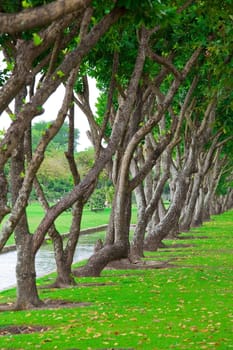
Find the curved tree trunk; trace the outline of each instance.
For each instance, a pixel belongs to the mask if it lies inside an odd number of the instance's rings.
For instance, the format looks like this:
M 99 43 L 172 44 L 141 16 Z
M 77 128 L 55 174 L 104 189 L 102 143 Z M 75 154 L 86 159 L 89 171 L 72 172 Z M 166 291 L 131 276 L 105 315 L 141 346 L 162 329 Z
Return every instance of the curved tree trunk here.
M 161 155 L 157 161 L 153 170 L 145 178 L 144 185 L 142 182 L 135 190 L 135 192 L 138 205 L 138 220 L 131 246 L 131 251 L 130 253 L 131 259 L 138 259 L 143 257 L 144 245 L 144 240 L 147 228 L 151 221 L 155 211 L 162 213 L 164 208 L 160 205 L 162 193 L 166 182 L 169 177 L 170 161 L 170 156 L 168 148 L 165 152 L 166 144 L 162 150 L 161 148 Z M 146 160 L 148 160 L 155 150 L 156 146 L 151 134 L 146 137 L 145 149 L 141 153 L 141 157 L 137 156 L 138 159 L 144 159 L 140 162 L 144 165 Z M 162 117 L 160 123 L 160 129 L 161 135 L 165 130 L 165 116 Z M 139 172 L 135 165 L 133 173 L 134 177 Z M 145 160 L 142 155 L 145 154 Z M 149 228 L 152 227 L 152 223 Z
M 131 245 L 131 255 L 136 257 L 142 257 L 143 255 L 144 245 L 144 241 L 146 230 L 146 229 L 152 218 L 156 210 L 156 207 L 158 210 L 159 202 L 161 201 L 161 197 L 164 186 L 169 176 L 168 172 L 165 172 L 161 178 L 159 180 L 154 190 L 154 192 L 150 201 L 145 209 L 140 218 L 140 221 L 138 221 L 135 231 L 133 241 Z M 152 227 L 152 231 L 153 233 L 153 229 Z
M 162 220 L 155 228 L 153 232 L 146 237 L 144 244 L 144 249 L 151 251 L 156 251 L 164 238 L 172 231 L 174 227 L 177 227 L 179 220 L 184 201 L 185 201 L 188 187 L 187 180 L 181 173 L 177 178 L 176 185 L 176 189 L 174 194 L 173 201 L 168 210 L 166 214 Z
M 106 266 L 106 265 L 112 261 L 117 260 L 128 257 L 129 251 L 129 232 L 131 213 L 131 199 L 129 195 L 127 199 L 126 197 L 124 208 L 123 207 L 124 215 L 120 217 L 115 214 L 114 222 L 115 240 L 113 244 L 107 244 L 101 249 L 94 253 L 88 260 L 86 265 L 73 271 L 74 276 L 89 276 L 98 277 Z M 119 220 L 119 222 L 115 222 Z
M 102 271 L 106 266 L 106 265 L 112 261 L 117 260 L 128 257 L 128 250 L 127 245 L 123 242 L 119 241 L 111 245 L 107 245 L 97 252 L 90 258 L 85 266 L 81 268 L 74 270 L 73 273 L 74 275 L 79 277 L 82 276 L 99 277 Z
M 191 196 L 190 196 L 188 204 L 184 214 L 180 221 L 179 230 L 182 231 L 186 231 L 186 232 L 190 230 L 191 225 L 194 213 L 195 206 L 198 198 L 201 182 L 202 178 L 200 174 L 195 174 L 193 183 L 192 188 Z
M 72 266 L 74 255 L 77 245 L 79 237 L 81 225 L 81 221 L 84 203 L 82 200 L 76 202 L 73 208 L 73 217 L 68 239 L 65 250 L 56 250 L 56 246 L 54 244 L 55 250 L 55 255 L 57 267 L 57 278 L 55 284 L 56 286 L 61 287 L 65 285 L 76 285 L 72 272 Z
M 151 173 L 146 176 L 145 181 L 145 189 L 142 183 L 135 188 L 134 192 L 136 200 L 137 206 L 137 224 L 135 229 L 133 238 L 130 249 L 130 258 L 135 259 L 143 257 L 143 244 L 145 232 L 147 224 L 147 219 L 145 215 L 146 208 L 146 204 L 151 197 L 152 191 L 153 182 L 152 181 L 152 177 Z M 131 173 L 135 177 L 139 170 L 135 160 L 133 159 L 131 163 Z M 137 155 L 140 156 L 140 161 L 143 165 L 144 161 L 143 156 L 141 148 Z

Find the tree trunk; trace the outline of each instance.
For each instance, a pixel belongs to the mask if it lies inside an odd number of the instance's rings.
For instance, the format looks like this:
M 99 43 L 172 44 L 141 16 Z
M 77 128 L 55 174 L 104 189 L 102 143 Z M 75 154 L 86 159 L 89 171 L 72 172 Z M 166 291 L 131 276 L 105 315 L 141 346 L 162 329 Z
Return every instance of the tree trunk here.
M 32 235 L 28 234 L 23 234 L 17 241 L 17 264 L 16 268 L 17 286 L 17 290 L 16 309 L 19 310 L 28 309 L 32 307 L 39 306 L 43 303 L 39 298 L 36 286 L 35 256 L 35 255 L 32 251 Z
M 143 256 L 144 244 L 144 240 L 147 228 L 152 219 L 155 212 L 163 214 L 165 210 L 161 198 L 162 194 L 165 184 L 169 177 L 170 159 L 170 155 L 168 151 L 165 151 L 157 162 L 154 168 L 154 177 L 150 172 L 146 177 L 144 187 L 142 184 L 137 187 L 135 193 L 138 200 L 138 206 L 139 212 L 137 225 L 135 230 L 134 235 L 133 241 L 131 245 L 131 259 L 137 259 Z M 147 144 L 146 144 L 150 154 L 153 150 L 149 141 L 149 137 L 147 137 Z
M 145 240 L 144 245 L 144 249 L 151 251 L 156 251 L 164 238 L 172 231 L 174 227 L 177 227 L 179 220 L 181 212 L 186 196 L 188 187 L 187 180 L 183 174 L 179 174 L 176 180 L 176 188 L 172 204 L 170 206 L 166 214 L 162 220 L 155 228 L 154 233 L 148 234 Z
M 156 185 L 154 190 L 153 195 L 150 201 L 145 209 L 141 214 L 135 230 L 133 241 L 131 245 L 131 256 L 135 258 L 143 257 L 144 244 L 144 240 L 146 232 L 146 229 L 152 218 L 156 219 L 156 212 L 158 213 L 159 212 L 158 208 L 160 204 L 162 192 L 169 175 L 165 172 Z M 154 227 L 155 226 L 151 225 L 152 233 Z M 147 235 L 150 235 L 149 231 Z
M 61 288 L 73 285 L 76 285 L 72 272 L 71 267 L 71 265 L 67 263 L 67 261 L 66 257 L 64 257 L 60 259 L 56 259 L 57 275 L 56 281 L 55 282 L 53 286 Z
M 6 176 L 4 172 L 0 172 L 0 194 L 1 192 L 0 199 L 0 223 L 4 217 L 10 212 L 10 209 L 7 204 L 8 183 Z
M 86 265 L 74 271 L 73 272 L 75 276 L 100 276 L 101 272 L 108 263 L 112 261 L 117 260 L 128 257 L 129 251 L 129 235 L 131 216 L 131 193 L 128 193 L 125 181 L 123 181 L 123 185 L 124 189 L 119 186 L 119 181 L 118 181 L 115 192 L 114 196 L 112 212 L 110 223 L 111 225 L 111 234 L 108 239 L 114 240 L 112 244 L 106 243 L 103 248 L 95 252 L 89 259 Z
M 119 260 L 123 258 L 127 258 L 129 253 L 129 232 L 131 212 L 131 199 L 129 195 L 127 200 L 125 200 L 125 204 L 123 209 L 125 214 L 120 218 L 115 213 L 114 223 L 116 235 L 115 236 L 115 242 L 112 244 L 107 244 L 101 249 L 94 253 L 89 259 L 86 265 L 73 271 L 74 276 L 89 276 L 96 277 L 100 276 L 101 272 L 106 266 L 110 262 L 115 260 Z M 120 234 L 117 235 L 117 232 L 120 228 Z M 116 220 L 120 219 L 116 225 Z
M 115 196 L 114 196 L 112 204 L 112 208 L 108 225 L 107 232 L 105 240 L 105 245 L 112 245 L 114 242 L 115 237 L 114 220 L 114 213 L 115 203 Z
M 143 253 L 143 245 L 144 239 L 147 223 L 147 218 L 145 217 L 146 203 L 151 197 L 148 196 L 152 194 L 152 177 L 149 173 L 145 179 L 145 191 L 141 183 L 134 191 L 137 205 L 137 223 L 132 243 L 130 249 L 130 255 L 131 259 L 137 259 L 144 256 Z M 133 159 L 131 165 L 131 172 L 133 176 L 137 176 L 136 175 L 138 171 L 136 163 Z M 150 186 L 150 191 L 147 190 Z
M 190 230 L 191 225 L 194 213 L 196 203 L 198 198 L 201 182 L 202 178 L 200 174 L 195 174 L 194 179 L 192 186 L 192 191 L 185 211 L 180 223 L 180 231 L 186 232 Z
M 16 309 L 26 309 L 34 306 L 38 306 L 42 303 L 39 298 L 37 291 L 36 284 L 35 259 L 35 253 L 32 248 L 33 248 L 32 242 L 33 236 L 29 232 L 29 228 L 25 208 L 21 213 L 21 217 L 14 231 L 15 235 L 17 254 L 16 279 L 17 279 L 17 290 Z M 25 153 L 24 150 L 24 138 L 22 138 L 18 144 L 17 148 L 14 153 L 11 159 L 11 180 L 12 202 L 14 205 L 23 182 L 22 176 L 25 172 L 24 163 L 25 159 L 24 158 Z M 26 94 L 26 90 L 24 90 L 15 98 L 15 114 L 19 113 L 21 107 Z
M 199 191 L 199 195 L 196 202 L 195 206 L 194 213 L 191 224 L 191 227 L 198 227 L 202 225 L 203 221 L 203 215 L 204 197 L 204 190 L 202 186 L 201 186 Z
M 55 248 L 55 255 L 57 267 L 57 278 L 55 282 L 57 286 L 61 287 L 65 285 L 76 285 L 73 275 L 71 271 L 75 249 L 76 249 L 80 233 L 82 213 L 83 211 L 84 202 L 81 200 L 76 202 L 73 208 L 73 217 L 67 244 L 66 243 L 66 247 L 63 252 L 62 250 L 56 252 Z
M 139 216 L 138 219 L 136 228 L 134 234 L 133 240 L 131 245 L 130 252 L 131 259 L 137 259 L 145 256 L 143 252 L 144 250 L 143 246 L 146 229 L 148 220 L 147 219 L 145 216 L 145 211 L 141 211 Z

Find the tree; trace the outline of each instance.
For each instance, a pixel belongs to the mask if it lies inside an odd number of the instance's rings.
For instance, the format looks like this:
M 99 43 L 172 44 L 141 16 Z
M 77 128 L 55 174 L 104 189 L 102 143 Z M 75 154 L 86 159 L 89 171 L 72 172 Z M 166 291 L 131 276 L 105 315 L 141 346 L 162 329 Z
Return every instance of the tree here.
M 176 98 L 177 93 L 178 107 L 180 103 L 178 89 L 183 84 L 189 70 L 193 69 L 193 75 L 199 69 L 210 66 L 206 59 L 206 48 L 213 39 L 210 35 L 211 31 L 216 28 L 219 17 L 217 12 L 210 22 L 203 18 L 209 4 L 205 4 L 199 8 L 195 5 L 186 4 L 179 8 L 177 17 L 173 15 L 177 12 L 172 12 L 173 20 L 166 26 L 166 18 L 163 23 L 166 28 L 156 27 L 155 40 L 152 31 L 148 41 L 146 53 L 149 59 L 155 62 L 167 72 L 162 78 L 159 69 L 151 66 L 148 74 L 150 79 L 153 73 L 158 75 L 157 80 L 161 86 L 161 92 L 156 85 L 154 86 L 155 96 L 159 98 L 164 95 L 164 101 L 158 104 L 156 117 L 147 124 L 143 118 L 139 121 L 146 124 L 141 129 L 135 112 L 136 105 L 131 113 L 134 118 L 129 119 L 128 129 L 116 155 L 117 173 L 115 184 L 116 188 L 110 225 L 105 247 L 90 258 L 86 266 L 79 270 L 77 274 L 94 275 L 99 275 L 103 267 L 112 259 L 127 257 L 129 246 L 129 220 L 130 196 L 131 182 L 140 185 L 140 181 L 128 180 L 130 162 L 138 144 L 151 130 L 166 113 Z M 178 228 L 179 221 L 189 184 L 189 180 L 195 170 L 195 162 L 200 151 L 199 147 L 204 147 L 209 130 L 208 129 L 206 135 L 197 123 L 197 134 L 191 135 L 191 129 L 188 125 L 188 139 L 184 134 L 184 142 L 185 146 L 183 164 L 178 164 L 173 168 L 175 189 L 173 200 L 168 211 L 157 228 L 157 246 L 174 225 Z M 113 79 L 109 82 L 109 86 L 118 88 L 118 94 L 124 99 L 126 95 L 124 88 L 127 78 L 120 80 L 119 76 L 120 56 L 118 48 L 118 55 L 114 55 L 114 62 L 113 66 L 116 70 L 117 81 Z M 108 113 L 104 113 L 105 123 L 114 119 L 113 91 L 109 90 L 113 93 L 108 95 L 107 102 L 112 101 L 111 107 L 107 107 Z M 199 118 L 198 123 L 205 126 L 210 115 L 209 108 L 203 122 Z M 203 28 L 200 36 L 196 35 L 199 27 Z M 140 92 L 137 96 L 138 106 L 141 102 Z M 163 35 L 158 39 L 158 32 L 160 28 Z M 197 48 L 192 57 L 191 47 Z M 145 167 L 142 172 L 141 181 L 145 175 Z M 100 72 L 100 82 L 105 81 Z M 105 73 L 108 60 L 105 60 Z M 142 75 L 140 88 L 144 81 Z M 198 147 L 199 137 L 202 139 Z M 127 59 L 128 67 L 131 60 Z M 175 111 L 172 116 L 177 116 Z
M 53 240 L 58 274 L 56 284 L 61 286 L 74 282 L 71 270 L 73 255 L 78 240 L 83 207 L 96 187 L 98 178 L 105 167 L 109 173 L 115 188 L 112 213 L 105 246 L 93 256 L 79 273 L 98 276 L 109 261 L 126 257 L 129 253 L 129 229 L 132 191 L 138 186 L 143 186 L 144 180 L 154 167 L 167 158 L 167 168 L 171 162 L 173 193 L 171 205 L 156 228 L 155 240 L 156 244 L 164 238 L 172 223 L 178 225 L 187 191 L 191 191 L 191 177 L 195 170 L 195 162 L 205 146 L 210 149 L 206 137 L 212 137 L 213 128 L 210 121 L 215 112 L 212 96 L 218 96 L 223 86 L 223 62 L 229 66 L 232 58 L 231 45 L 231 20 L 226 10 L 230 9 L 226 2 L 221 3 L 205 1 L 198 4 L 188 1 L 184 2 L 179 0 L 165 3 L 160 1 L 117 1 L 93 2 L 77 0 L 63 9 L 59 0 L 40 6 L 41 2 L 36 0 L 32 9 L 9 14 L 1 14 L 0 31 L 4 31 L 1 37 L 1 42 L 8 65 L 12 70 L 3 75 L 3 86 L 0 92 L 0 111 L 8 110 L 12 116 L 13 122 L 1 140 L 0 149 L 0 186 L 8 181 L 4 173 L 6 163 L 11 159 L 17 176 L 12 180 L 13 200 L 11 212 L 0 233 L 0 249 L 15 229 L 16 231 L 19 263 L 17 268 L 18 284 L 17 308 L 24 308 L 40 304 L 35 282 L 35 255 L 48 231 Z M 44 158 L 46 149 L 64 123 L 69 113 L 69 141 L 66 155 L 73 181 L 72 190 L 61 198 L 59 202 L 50 207 L 39 185 L 37 175 Z M 94 148 L 94 161 L 90 170 L 81 178 L 74 159 L 74 124 L 73 103 L 78 104 L 87 117 L 90 127 L 90 135 Z M 43 104 L 61 83 L 65 85 L 65 96 L 56 119 L 46 131 L 32 155 L 29 148 L 31 123 L 35 116 L 43 113 Z M 29 231 L 25 209 L 34 182 L 38 195 L 45 209 L 44 217 L 32 236 Z M 102 115 L 95 117 L 90 107 L 90 95 L 87 74 L 95 76 L 106 95 L 104 100 L 106 105 Z M 54 224 L 55 219 L 65 210 L 73 206 L 74 213 L 68 242 L 65 247 Z M 195 94 L 197 101 L 190 114 L 182 115 L 182 107 L 193 79 L 199 73 L 203 79 L 204 92 Z M 141 147 L 147 137 L 153 137 L 152 153 L 147 155 L 142 165 L 137 158 Z M 7 195 L 4 191 L 1 203 L 1 217 L 5 215 Z M 15 98 L 18 103 L 14 114 L 9 111 L 7 105 Z M 35 14 L 43 14 L 45 10 L 49 14 L 35 20 L 36 29 L 31 20 Z M 214 82 L 207 74 L 213 66 Z M 135 161 L 136 171 L 130 175 L 130 168 Z M 207 90 L 217 83 L 214 94 Z M 37 75 L 41 76 L 39 84 L 35 85 Z M 213 188 L 209 199 L 213 200 Z M 27 163 L 23 158 L 27 152 Z
M 21 309 L 40 304 L 35 285 L 35 255 L 41 244 L 46 233 L 58 215 L 76 202 L 85 192 L 89 193 L 95 181 L 96 177 L 106 161 L 105 158 L 86 180 L 89 184 L 88 189 L 84 183 L 80 195 L 78 186 L 71 193 L 69 199 L 65 198 L 52 208 L 48 208 L 45 218 L 34 235 L 30 235 L 26 226 L 26 222 L 21 222 L 25 228 L 20 230 L 19 222 L 25 209 L 36 173 L 43 159 L 46 147 L 62 125 L 73 97 L 72 91 L 82 59 L 108 29 L 115 22 L 123 15 L 124 10 L 115 7 L 106 15 L 98 12 L 99 21 L 90 28 L 86 27 L 90 24 L 92 8 L 85 9 L 87 1 L 77 8 L 81 12 L 75 10 L 63 18 L 56 20 L 33 35 L 29 34 L 29 38 L 24 39 L 24 32 L 20 34 L 17 29 L 18 37 L 14 41 L 14 53 L 12 57 L 8 44 L 8 39 L 4 42 L 7 57 L 11 57 L 16 63 L 14 70 L 2 89 L 0 99 L 1 110 L 5 109 L 7 105 L 21 90 L 27 84 L 31 85 L 36 74 L 45 68 L 45 74 L 41 83 L 37 87 L 36 91 L 30 90 L 29 102 L 24 104 L 14 117 L 15 120 L 7 131 L 1 143 L 2 151 L 0 156 L 2 169 L 23 137 L 24 133 L 30 126 L 31 120 L 37 115 L 43 112 L 42 105 L 61 83 L 66 82 L 66 92 L 62 106 L 55 121 L 43 136 L 22 178 L 22 173 L 18 173 L 19 189 L 17 197 L 14 201 L 10 216 L 2 229 L 0 239 L 2 247 L 13 230 L 19 227 L 18 236 L 18 242 L 26 241 L 21 246 L 18 256 L 19 262 L 17 270 L 19 287 L 16 306 Z M 11 20 L 11 28 L 17 27 L 17 19 L 22 20 L 21 13 L 12 16 L 2 15 L 3 22 L 7 19 L 9 33 L 10 32 L 9 19 Z M 69 42 L 76 37 L 78 32 L 81 40 L 76 40 L 76 47 L 70 52 L 61 51 L 69 45 Z M 29 18 L 25 23 L 24 31 L 32 25 Z M 49 9 L 45 6 L 37 9 L 33 9 L 34 13 Z M 15 48 L 20 42 L 20 48 Z M 27 276 L 22 280 L 20 276 Z M 62 3 L 58 1 L 54 5 Z M 48 49 L 52 46 L 52 50 Z
M 148 121 L 146 121 L 144 125 L 140 127 L 141 120 L 137 118 L 137 115 L 145 117 L 142 112 L 144 106 L 140 98 L 147 89 L 143 86 L 142 93 L 139 87 L 137 93 L 137 102 L 132 110 L 129 121 L 127 133 L 122 141 L 121 147 L 118 152 L 122 158 L 117 159 L 119 166 L 116 179 L 116 188 L 112 219 L 110 229 L 112 238 L 108 239 L 106 246 L 89 259 L 87 265 L 79 270 L 78 274 L 92 275 L 97 276 L 108 262 L 112 260 L 127 257 L 129 252 L 129 233 L 131 197 L 132 190 L 141 182 L 152 167 L 167 145 L 171 140 L 172 132 L 167 133 L 166 138 L 162 140 L 136 179 L 129 180 L 129 169 L 131 160 L 134 152 L 137 146 L 143 139 L 161 119 L 166 112 L 172 102 L 172 100 L 180 85 L 193 66 L 200 53 L 198 48 L 185 65 L 182 73 L 179 73 L 171 63 L 169 64 L 176 79 L 172 81 L 165 100 L 159 106 L 157 112 L 148 117 Z M 153 31 L 148 31 L 143 28 L 140 33 L 141 45 L 143 45 L 143 49 L 148 51 L 149 47 L 148 43 Z M 172 121 L 171 130 L 174 131 L 177 120 Z M 167 67 L 168 63 L 166 60 L 159 59 L 164 63 Z M 155 77 L 151 85 L 156 82 Z M 144 78 L 142 74 L 141 80 Z

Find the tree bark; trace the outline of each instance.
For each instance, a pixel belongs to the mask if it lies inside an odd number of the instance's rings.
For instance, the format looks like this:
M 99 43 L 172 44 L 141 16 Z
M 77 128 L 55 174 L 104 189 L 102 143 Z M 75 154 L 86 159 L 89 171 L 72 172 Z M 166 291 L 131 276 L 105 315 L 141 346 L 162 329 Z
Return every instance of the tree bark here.
M 200 188 L 199 193 L 199 195 L 196 202 L 195 206 L 194 213 L 191 224 L 191 227 L 198 227 L 202 225 L 203 221 L 203 216 L 204 198 L 204 192 L 205 190 L 202 185 Z
M 39 306 L 43 304 L 39 297 L 36 286 L 35 256 L 34 252 L 32 252 L 32 236 L 28 233 L 23 232 L 21 236 L 16 239 L 17 249 L 17 264 L 16 268 L 17 288 L 17 297 L 15 309 L 19 310 L 28 309 L 32 307 Z M 17 232 L 18 237 L 20 232 Z
M 115 260 L 119 260 L 123 258 L 127 258 L 129 253 L 129 228 L 130 224 L 131 204 L 131 200 L 129 195 L 125 200 L 124 211 L 124 215 L 120 217 L 121 221 L 116 223 L 114 220 L 114 225 L 116 228 L 115 232 L 119 234 L 115 234 L 115 240 L 113 244 L 104 245 L 104 247 L 93 254 L 88 260 L 86 265 L 73 271 L 74 276 L 86 276 L 99 277 L 102 271 L 110 262 Z M 117 215 L 114 219 L 119 218 Z
M 191 225 L 194 213 L 195 206 L 196 204 L 200 189 L 202 178 L 203 177 L 199 174 L 195 174 L 194 177 L 192 188 L 192 192 L 191 192 L 187 207 L 185 211 L 184 212 L 183 216 L 180 221 L 179 228 L 180 231 L 186 232 L 190 230 Z
M 135 258 L 143 257 L 144 245 L 144 240 L 146 232 L 146 229 L 154 214 L 156 210 L 159 206 L 159 202 L 160 202 L 164 186 L 166 182 L 169 177 L 169 162 L 167 157 L 167 161 L 166 168 L 163 169 L 163 174 L 155 177 L 154 182 L 153 191 L 151 188 L 151 198 L 147 201 L 146 205 L 141 214 L 136 227 L 134 234 L 133 240 L 131 246 L 131 256 Z M 158 174 L 160 174 L 160 167 L 158 170 Z M 163 155 L 160 157 L 163 158 Z
M 24 11 L 14 14 L 8 14 L 0 13 L 0 33 L 8 33 L 12 34 L 28 30 L 33 28 L 40 27 L 50 24 L 50 23 L 59 19 L 70 13 L 82 10 L 89 6 L 91 2 L 90 0 L 73 0 L 68 2 L 64 2 L 64 0 L 58 0 L 52 3 Z
M 22 208 L 19 222 L 18 223 L 15 228 L 15 237 L 17 253 L 16 280 L 17 278 L 17 292 L 16 309 L 26 309 L 31 307 L 32 305 L 37 306 L 41 304 L 37 291 L 36 286 L 35 256 L 35 254 L 32 250 L 32 241 L 33 237 L 29 232 L 29 228 L 25 208 Z M 23 182 L 23 175 L 25 172 L 24 163 L 25 159 L 24 144 L 24 140 L 22 137 L 11 159 L 11 181 L 12 201 L 13 205 L 17 200 L 18 194 Z M 17 115 L 21 107 L 27 91 L 24 88 L 21 93 L 16 97 L 15 104 L 15 114 Z
M 183 174 L 179 174 L 176 180 L 176 188 L 172 204 L 170 206 L 165 216 L 159 224 L 155 228 L 153 234 L 147 235 L 144 244 L 144 249 L 151 251 L 156 251 L 164 238 L 173 230 L 174 226 L 177 227 L 184 201 L 185 201 L 188 187 L 187 178 Z

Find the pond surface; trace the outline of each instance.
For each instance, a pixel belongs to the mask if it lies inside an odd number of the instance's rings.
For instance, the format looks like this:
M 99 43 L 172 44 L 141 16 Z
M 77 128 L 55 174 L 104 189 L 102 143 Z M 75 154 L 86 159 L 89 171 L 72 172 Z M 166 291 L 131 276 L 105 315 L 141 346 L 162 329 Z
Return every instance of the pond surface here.
M 4 254 L 0 254 L 0 291 L 7 289 L 16 285 L 16 279 L 15 272 L 17 255 L 15 250 Z M 56 265 L 54 257 L 53 248 L 52 244 L 46 244 L 41 247 L 36 256 L 36 271 L 37 277 L 45 275 L 56 270 Z M 76 250 L 74 258 L 74 262 L 80 261 L 89 258 L 93 252 L 94 248 L 94 244 L 99 235 L 95 234 L 89 236 L 81 236 L 80 241 Z

